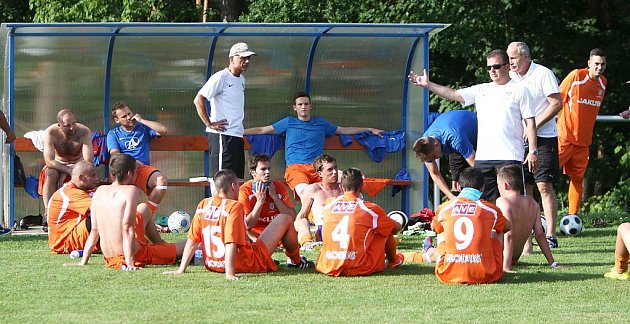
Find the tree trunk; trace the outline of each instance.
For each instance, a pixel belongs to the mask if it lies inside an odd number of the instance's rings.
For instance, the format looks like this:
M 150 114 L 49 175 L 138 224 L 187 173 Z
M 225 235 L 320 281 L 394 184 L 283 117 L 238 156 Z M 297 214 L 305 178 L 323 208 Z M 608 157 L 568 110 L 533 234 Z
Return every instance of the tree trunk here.
M 220 0 L 220 11 L 223 22 L 233 22 L 237 20 L 241 13 L 243 9 L 243 5 L 242 0 Z

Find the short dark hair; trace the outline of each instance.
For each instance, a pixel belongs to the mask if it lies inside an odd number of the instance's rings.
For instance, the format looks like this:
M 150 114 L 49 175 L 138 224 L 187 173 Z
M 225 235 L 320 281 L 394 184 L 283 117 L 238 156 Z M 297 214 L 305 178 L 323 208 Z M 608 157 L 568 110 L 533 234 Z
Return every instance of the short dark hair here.
M 70 115 L 74 116 L 74 114 L 70 109 L 66 108 L 61 108 L 57 115 L 57 121 L 60 125 L 63 121 L 63 117 L 67 116 L 65 115 Z
M 115 180 L 119 182 L 123 181 L 126 175 L 130 171 L 136 172 L 136 160 L 131 155 L 124 153 L 117 153 L 111 156 L 109 164 L 109 170 L 111 175 Z
M 522 167 L 517 164 L 508 164 L 501 166 L 498 170 L 497 174 L 497 178 L 500 178 L 510 185 L 510 189 L 516 191 L 521 191 L 523 187 L 523 182 Z
M 413 150 L 417 159 L 421 162 L 427 162 L 428 158 L 427 156 L 435 151 L 435 144 L 438 140 L 430 136 L 426 136 L 420 138 L 414 142 L 412 150 Z
M 505 64 L 509 63 L 509 59 L 508 55 L 506 51 L 502 49 L 496 49 L 492 51 L 486 56 L 486 59 L 490 59 L 492 58 L 499 57 L 501 62 L 501 64 Z
M 219 193 L 227 193 L 234 182 L 238 180 L 237 176 L 232 170 L 228 169 L 218 170 L 214 175 L 213 179 L 214 181 L 215 187 Z
M 347 191 L 358 192 L 360 191 L 363 185 L 363 176 L 360 170 L 356 168 L 350 168 L 342 172 L 341 179 L 341 184 L 343 189 Z
M 322 168 L 324 164 L 329 163 L 336 162 L 336 160 L 332 155 L 326 154 L 322 154 L 315 159 L 313 163 L 314 168 L 316 172 L 322 171 Z
M 595 56 L 607 57 L 606 56 L 605 51 L 603 49 L 597 48 L 595 48 L 591 50 L 589 54 L 589 58 Z
M 484 178 L 483 174 L 479 169 L 472 167 L 468 167 L 462 171 L 459 180 L 462 188 L 473 188 L 479 190 L 483 189 L 484 183 Z
M 116 112 L 117 110 L 122 109 L 126 107 L 129 107 L 127 103 L 123 101 L 119 101 L 114 104 L 111 110 L 112 115 L 113 117 L 117 117 Z
M 270 159 L 268 155 L 264 154 L 257 153 L 252 156 L 249 160 L 248 165 L 250 173 L 255 171 L 259 162 L 270 162 Z
M 295 93 L 293 99 L 293 104 L 295 104 L 295 101 L 299 98 L 303 97 L 307 97 L 309 100 L 309 102 L 311 102 L 311 98 L 309 94 L 307 92 L 303 91 L 299 91 Z

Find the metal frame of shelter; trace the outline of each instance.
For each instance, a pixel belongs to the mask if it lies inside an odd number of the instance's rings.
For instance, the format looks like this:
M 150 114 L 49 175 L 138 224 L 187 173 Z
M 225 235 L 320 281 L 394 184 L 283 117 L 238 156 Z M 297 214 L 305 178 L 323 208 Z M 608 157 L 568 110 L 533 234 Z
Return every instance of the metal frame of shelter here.
M 4 49 L 0 49 L 4 65 L 4 82 L 3 111 L 7 113 L 10 126 L 14 128 L 15 78 L 15 63 L 16 55 L 20 55 L 16 50 L 16 40 L 23 37 L 69 37 L 98 38 L 105 37 L 109 39 L 104 63 L 103 114 L 103 128 L 106 132 L 109 128 L 109 114 L 113 56 L 117 40 L 126 37 L 213 37 L 207 52 L 206 80 L 212 73 L 213 60 L 217 51 L 217 42 L 223 37 L 302 37 L 311 39 L 310 48 L 305 58 L 305 75 L 304 90 L 310 91 L 315 58 L 320 42 L 323 38 L 336 37 L 367 38 L 404 38 L 409 41 L 405 52 L 398 53 L 405 66 L 405 73 L 401 73 L 398 82 L 402 83 L 401 104 L 402 116 L 401 125 L 406 132 L 411 124 L 416 129 L 423 131 L 428 111 L 428 91 L 419 91 L 411 97 L 407 75 L 412 70 L 420 70 L 429 66 L 429 40 L 431 36 L 448 27 L 448 24 L 299 24 L 239 23 L 208 23 L 176 24 L 154 23 L 76 23 L 42 24 L 8 23 L 0 27 L 0 45 L 5 41 Z M 420 164 L 411 165 L 412 158 L 403 150 L 402 168 L 413 169 L 412 179 L 415 189 L 422 194 L 421 200 L 410 202 L 410 190 L 404 189 L 401 201 L 401 209 L 409 214 L 409 210 L 417 210 L 427 205 L 427 173 Z M 9 214 L 9 225 L 13 225 L 14 215 L 14 200 L 13 145 L 11 145 L 8 154 L 3 154 L 9 168 L 4 168 L 5 180 L 4 189 L 8 190 L 8 205 L 3 203 L 5 212 Z M 416 107 L 413 114 L 410 118 L 411 104 L 421 106 L 421 111 Z M 407 146 L 415 140 L 407 131 Z

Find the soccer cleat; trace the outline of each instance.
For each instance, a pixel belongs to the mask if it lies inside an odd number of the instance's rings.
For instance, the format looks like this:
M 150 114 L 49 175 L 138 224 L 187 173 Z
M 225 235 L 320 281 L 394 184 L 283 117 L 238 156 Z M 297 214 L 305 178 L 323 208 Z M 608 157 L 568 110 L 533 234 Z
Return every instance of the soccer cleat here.
M 311 241 L 303 244 L 300 248 L 301 251 L 316 251 L 320 250 L 322 245 L 323 245 L 323 242 Z
M 547 239 L 550 248 L 558 248 L 559 246 L 559 244 L 556 237 L 549 237 L 549 236 L 545 239 Z
M 604 274 L 604 277 L 609 279 L 622 280 L 628 280 L 629 276 L 628 272 L 618 273 L 613 267 L 610 271 Z
M 397 253 L 396 256 L 396 258 L 394 262 L 388 262 L 388 268 L 390 269 L 394 269 L 398 267 L 404 263 L 405 258 L 403 254 L 401 253 Z
M 287 269 L 304 269 L 311 268 L 315 267 L 313 262 L 308 260 L 305 256 L 301 256 L 300 261 L 300 263 L 296 264 L 295 264 L 289 259 L 287 259 L 286 266 Z
M 12 230 L 8 228 L 3 228 L 1 225 L 0 228 L 0 235 L 6 235 L 11 233 L 12 231 Z

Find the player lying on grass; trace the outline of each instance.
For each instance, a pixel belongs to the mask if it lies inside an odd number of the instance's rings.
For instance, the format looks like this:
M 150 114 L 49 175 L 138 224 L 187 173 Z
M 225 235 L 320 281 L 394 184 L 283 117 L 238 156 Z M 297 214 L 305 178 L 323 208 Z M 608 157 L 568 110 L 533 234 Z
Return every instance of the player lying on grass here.
M 277 271 L 277 266 L 271 255 L 275 250 L 280 240 L 288 257 L 286 268 L 313 268 L 313 263 L 304 257 L 300 257 L 297 235 L 293 226 L 293 218 L 285 214 L 278 214 L 259 236 L 256 242 L 251 243 L 247 238 L 244 209 L 242 204 L 237 201 L 239 189 L 238 178 L 232 170 L 225 169 L 216 172 L 213 178 L 217 193 L 214 197 L 203 199 L 197 207 L 183 254 L 180 266 L 177 270 L 164 272 L 164 274 L 180 274 L 184 273 L 197 248 L 198 244 L 202 242 L 202 248 L 205 268 L 212 271 L 225 273 L 226 280 L 239 280 L 235 273 L 251 273 Z
M 112 184 L 100 186 L 93 195 L 91 207 L 91 230 L 86 242 L 83 257 L 79 265 L 86 265 L 92 253 L 93 248 L 99 240 L 106 266 L 124 270 L 134 270 L 148 264 L 164 265 L 169 264 L 175 264 L 176 260 L 181 257 L 185 242 L 169 243 L 164 242 L 157 231 L 150 209 L 145 203 L 138 204 L 138 199 L 141 192 L 134 184 L 137 175 L 136 170 L 136 160 L 128 154 L 120 153 L 112 156 L 109 165 L 111 178 L 114 180 Z
M 616 240 L 615 253 L 615 264 L 613 268 L 603 276 L 610 279 L 628 280 L 628 262 L 630 255 L 630 223 L 623 223 L 618 227 Z
M 401 229 L 401 225 L 387 216 L 385 212 L 380 206 L 363 200 L 360 195 L 363 184 L 363 177 L 360 170 L 355 168 L 351 168 L 344 171 L 341 177 L 341 183 L 344 193 L 343 195 L 335 198 L 330 198 L 323 210 L 323 227 L 322 231 L 323 245 L 316 263 L 316 271 L 333 276 L 354 276 L 367 275 L 384 270 L 386 257 L 388 262 L 388 267 L 393 269 L 401 265 L 404 261 L 403 255 L 396 252 L 396 242 L 394 235 Z
M 539 204 L 532 197 L 522 195 L 521 192 L 523 185 L 522 166 L 511 164 L 499 168 L 497 176 L 497 182 L 500 195 L 496 202 L 497 207 L 502 211 L 503 215 L 511 224 L 511 231 L 504 234 L 503 267 L 504 271 L 513 273 L 512 266 L 516 264 L 523 252 L 524 247 L 533 230 L 536 240 L 543 254 L 552 268 L 562 267 L 553 258 L 541 221 Z

